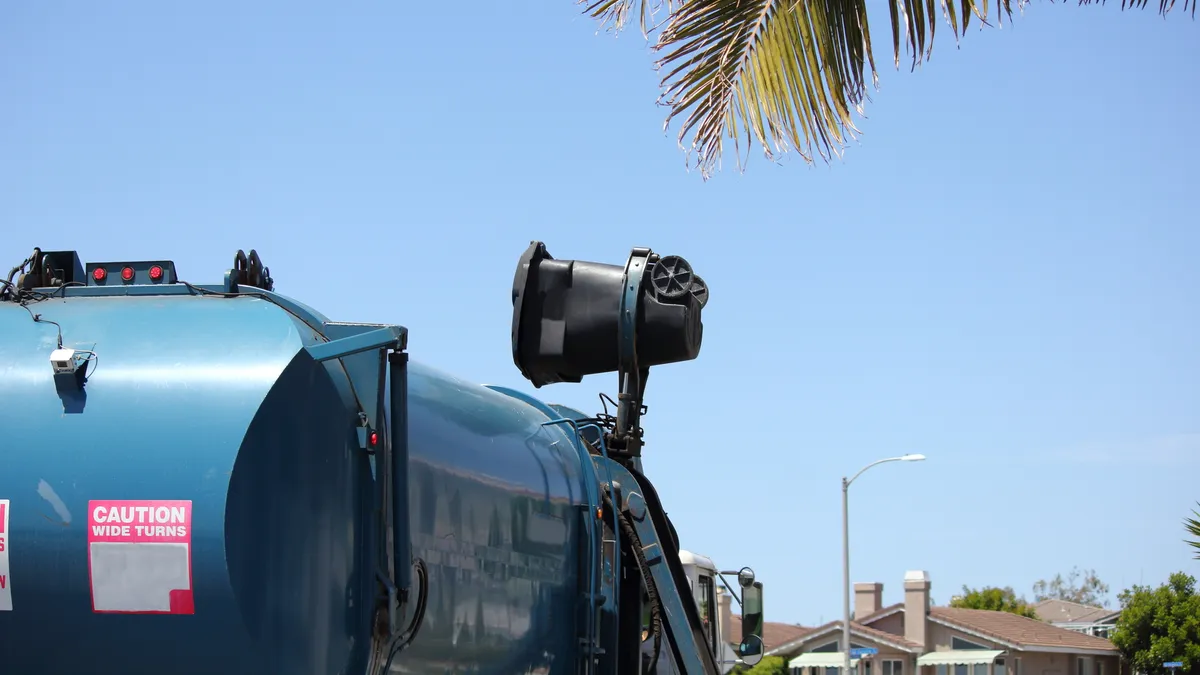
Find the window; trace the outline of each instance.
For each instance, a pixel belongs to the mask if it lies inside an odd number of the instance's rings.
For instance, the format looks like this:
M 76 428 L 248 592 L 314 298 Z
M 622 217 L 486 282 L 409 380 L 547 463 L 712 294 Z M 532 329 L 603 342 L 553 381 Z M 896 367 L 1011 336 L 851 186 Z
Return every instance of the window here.
M 1006 675 L 1005 660 L 1003 657 L 997 657 L 993 663 L 993 675 Z
M 988 675 L 988 664 L 984 663 L 978 663 L 974 664 L 954 664 L 954 675 Z
M 1094 662 L 1094 675 L 1103 675 L 1103 663 L 1098 657 Z
M 840 675 L 840 667 L 823 667 L 809 667 L 809 675 Z M 812 649 L 808 650 L 809 652 L 824 653 L 837 652 L 838 643 L 836 640 L 821 645 Z
M 955 636 L 952 636 L 951 647 L 954 650 L 986 650 L 990 648 Z
M 699 582 L 694 592 L 695 599 L 698 608 L 701 621 L 704 626 L 709 645 L 717 653 L 715 648 L 718 642 L 715 617 L 711 616 L 715 605 L 715 587 L 711 576 L 701 574 L 697 577 Z
M 1076 657 L 1076 675 L 1088 675 L 1086 667 L 1086 657 Z
M 834 640 L 809 650 L 808 652 L 824 653 L 831 652 L 836 652 L 840 651 L 839 646 L 839 640 Z M 863 645 L 851 641 L 851 645 L 852 649 L 863 648 Z
M 885 660 L 881 662 L 881 671 L 880 675 L 904 675 L 903 670 L 903 660 Z M 1101 675 L 1098 672 L 1097 675 Z

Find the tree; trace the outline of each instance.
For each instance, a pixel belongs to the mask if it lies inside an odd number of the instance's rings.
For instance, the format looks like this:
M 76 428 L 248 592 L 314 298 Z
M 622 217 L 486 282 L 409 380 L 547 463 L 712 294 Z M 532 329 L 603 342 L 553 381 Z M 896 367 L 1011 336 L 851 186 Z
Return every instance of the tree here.
M 1197 518 L 1185 518 L 1184 523 L 1185 527 L 1189 533 L 1194 538 L 1189 540 L 1184 540 L 1191 546 L 1197 549 L 1195 558 L 1200 561 L 1200 512 L 1193 510 L 1193 513 Z M 1200 506 L 1200 501 L 1197 505 Z
M 1028 605 L 1024 598 L 1018 598 L 1011 587 L 984 587 L 978 590 L 969 588 L 963 585 L 963 595 L 954 597 L 949 606 L 958 608 L 977 609 L 1008 612 L 1031 618 L 1037 618 L 1033 608 Z
M 1109 586 L 1099 579 L 1094 569 L 1082 572 L 1076 567 L 1069 572 L 1065 581 L 1061 574 L 1057 574 L 1052 580 L 1040 580 L 1032 586 L 1036 603 L 1048 599 L 1064 600 L 1092 606 L 1108 607 Z
M 732 140 L 742 167 L 741 153 L 757 142 L 769 160 L 792 147 L 811 164 L 813 145 L 825 161 L 856 134 L 850 111 L 861 113 L 868 96 L 865 68 L 869 65 L 872 85 L 879 87 L 865 0 L 834 0 L 818 2 L 787 0 L 665 0 L 667 18 L 653 26 L 664 0 L 582 0 L 588 14 L 616 33 L 636 14 L 647 41 L 653 32 L 652 50 L 663 54 L 654 66 L 662 73 L 660 102 L 669 107 L 666 125 L 678 116 L 683 120 L 678 137 L 682 150 L 684 137 L 692 133 L 691 147 L 703 177 L 709 177 L 721 158 L 725 138 Z M 989 0 L 888 0 L 895 66 L 899 69 L 903 29 L 905 51 L 912 54 L 912 69 L 931 54 L 936 25 L 947 20 L 957 43 L 975 16 L 981 26 L 988 25 Z M 995 16 L 999 24 L 1011 16 L 1014 3 L 1020 10 L 1029 0 L 995 0 Z M 1159 0 L 1158 12 L 1165 16 L 1175 5 L 1175 0 Z M 1123 1 L 1122 6 L 1146 7 L 1146 0 Z M 1183 0 L 1183 11 L 1194 10 L 1198 0 Z M 1096 1 L 1078 0 L 1081 5 Z
M 1122 610 L 1111 639 L 1135 672 L 1156 675 L 1168 672 L 1162 666 L 1163 662 L 1182 661 L 1179 675 L 1200 673 L 1200 595 L 1196 595 L 1196 579 L 1180 571 L 1171 575 L 1168 582 L 1155 589 L 1137 584 L 1119 595 Z

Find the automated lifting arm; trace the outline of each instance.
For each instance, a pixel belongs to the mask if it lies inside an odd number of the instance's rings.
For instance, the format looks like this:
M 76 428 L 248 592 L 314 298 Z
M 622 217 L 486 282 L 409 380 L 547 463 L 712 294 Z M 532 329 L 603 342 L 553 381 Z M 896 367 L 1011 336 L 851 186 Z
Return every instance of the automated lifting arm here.
M 607 413 L 574 420 L 602 479 L 602 515 L 621 554 L 612 559 L 618 586 L 611 599 L 616 607 L 594 608 L 616 614 L 617 636 L 593 635 L 584 637 L 593 649 L 582 672 L 641 672 L 642 600 L 648 599 L 655 648 L 649 672 L 654 672 L 662 632 L 666 633 L 670 654 L 681 673 L 719 675 L 719 645 L 711 645 L 679 556 L 679 541 L 653 486 L 642 471 L 644 393 L 651 366 L 694 360 L 700 352 L 703 334 L 701 312 L 709 297 L 707 285 L 681 256 L 660 256 L 647 248 L 634 248 L 624 266 L 552 258 L 543 243 L 534 240 L 519 261 L 513 284 L 512 350 L 515 364 L 535 388 L 558 382 L 580 382 L 585 375 L 616 371 L 619 391 L 615 417 Z M 745 567 L 738 580 L 746 599 L 758 603 L 757 621 L 752 607 L 744 607 L 743 637 L 738 649 L 741 662 L 752 665 L 762 658 L 761 583 L 754 581 L 753 572 Z M 636 574 L 621 575 L 622 558 L 636 569 Z M 621 579 L 640 581 L 620 588 Z

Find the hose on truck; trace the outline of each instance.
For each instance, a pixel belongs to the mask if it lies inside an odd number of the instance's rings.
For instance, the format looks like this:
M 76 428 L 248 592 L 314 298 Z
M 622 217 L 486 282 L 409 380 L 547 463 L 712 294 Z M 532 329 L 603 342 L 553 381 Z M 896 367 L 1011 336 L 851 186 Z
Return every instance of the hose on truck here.
M 638 534 L 628 511 L 615 509 L 609 492 L 603 492 L 603 506 L 605 510 L 616 513 L 621 533 L 628 542 L 643 578 L 649 600 L 651 619 L 651 631 L 654 637 L 652 657 L 648 671 L 649 675 L 655 675 L 661 650 L 662 630 L 662 615 L 663 611 L 657 586 L 651 572 Z

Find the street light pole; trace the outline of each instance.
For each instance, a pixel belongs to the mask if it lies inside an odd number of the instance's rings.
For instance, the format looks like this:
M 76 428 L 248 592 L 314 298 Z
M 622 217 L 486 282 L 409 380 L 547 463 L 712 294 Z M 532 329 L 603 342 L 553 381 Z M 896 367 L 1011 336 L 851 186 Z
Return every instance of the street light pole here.
M 851 584 L 850 580 L 848 518 L 848 492 L 850 481 L 843 477 L 842 482 L 843 538 L 843 567 L 844 593 L 842 649 L 844 653 L 844 666 L 843 675 L 850 675 L 851 662 L 850 649 L 850 590 Z
M 844 584 L 842 642 L 842 648 L 844 659 L 844 667 L 842 675 L 851 675 L 850 626 L 850 600 L 851 590 L 849 556 L 848 497 L 848 491 L 851 483 L 867 470 L 879 464 L 895 461 L 922 461 L 926 457 L 921 454 L 908 454 L 903 456 L 883 459 L 871 463 L 861 469 L 851 478 L 842 478 L 843 550 L 843 580 Z

